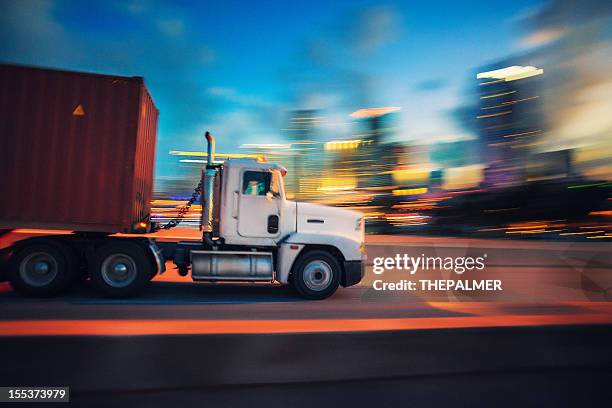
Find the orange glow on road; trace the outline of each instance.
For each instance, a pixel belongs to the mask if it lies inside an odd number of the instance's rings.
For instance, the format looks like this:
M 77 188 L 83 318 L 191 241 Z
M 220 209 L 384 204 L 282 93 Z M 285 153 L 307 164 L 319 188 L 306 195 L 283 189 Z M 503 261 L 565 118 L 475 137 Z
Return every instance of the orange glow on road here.
M 29 320 L 0 322 L 0 336 L 54 336 L 77 335 L 116 336 L 137 335 L 203 334 L 256 334 L 379 331 L 462 328 L 558 325 L 585 324 L 612 324 L 612 313 L 595 314 L 539 315 L 528 316 L 508 315 L 457 317 L 416 318 L 350 319 L 261 320 Z

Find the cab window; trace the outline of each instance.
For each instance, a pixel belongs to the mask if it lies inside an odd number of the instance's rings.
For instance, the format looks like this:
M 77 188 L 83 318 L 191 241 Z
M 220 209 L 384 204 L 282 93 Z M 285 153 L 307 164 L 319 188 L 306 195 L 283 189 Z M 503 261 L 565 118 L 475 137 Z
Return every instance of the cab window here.
M 253 171 L 246 171 L 243 176 L 242 195 L 249 195 L 264 196 L 270 190 L 271 178 L 271 173 L 267 172 Z

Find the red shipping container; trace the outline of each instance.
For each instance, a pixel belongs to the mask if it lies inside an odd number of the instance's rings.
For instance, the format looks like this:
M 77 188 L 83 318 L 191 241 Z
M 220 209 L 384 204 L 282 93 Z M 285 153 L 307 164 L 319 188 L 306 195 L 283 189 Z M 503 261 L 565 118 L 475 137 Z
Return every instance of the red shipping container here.
M 137 231 L 139 222 L 149 222 L 158 112 L 141 77 L 124 77 L 1 64 L 0 72 L 0 228 L 39 228 L 112 233 Z

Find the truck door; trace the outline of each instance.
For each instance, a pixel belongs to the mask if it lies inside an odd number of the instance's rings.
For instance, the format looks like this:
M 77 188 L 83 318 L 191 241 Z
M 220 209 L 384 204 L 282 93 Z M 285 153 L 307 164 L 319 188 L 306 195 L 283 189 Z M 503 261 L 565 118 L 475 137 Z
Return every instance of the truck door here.
M 277 172 L 257 170 L 244 170 L 242 174 L 241 190 L 239 196 L 238 229 L 239 235 L 246 237 L 273 238 L 279 236 L 280 215 L 280 183 Z

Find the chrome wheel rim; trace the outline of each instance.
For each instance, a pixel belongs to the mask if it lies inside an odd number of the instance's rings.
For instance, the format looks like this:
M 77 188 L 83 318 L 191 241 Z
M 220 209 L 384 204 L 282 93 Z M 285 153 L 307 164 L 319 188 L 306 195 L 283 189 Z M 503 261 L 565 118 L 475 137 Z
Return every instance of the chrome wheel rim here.
M 101 266 L 101 275 L 105 283 L 110 286 L 118 288 L 125 287 L 133 283 L 136 278 L 137 272 L 137 267 L 135 261 L 130 256 L 123 254 L 114 254 L 107 257 L 103 262 Z
M 57 260 L 51 255 L 45 252 L 36 252 L 30 254 L 23 259 L 19 267 L 19 273 L 22 280 L 31 287 L 42 287 L 50 284 L 57 277 L 58 271 L 58 267 Z
M 304 269 L 303 275 L 304 279 L 304 283 L 310 290 L 317 291 L 325 290 L 331 283 L 333 274 L 332 267 L 326 262 L 322 260 L 315 260 L 308 263 Z

